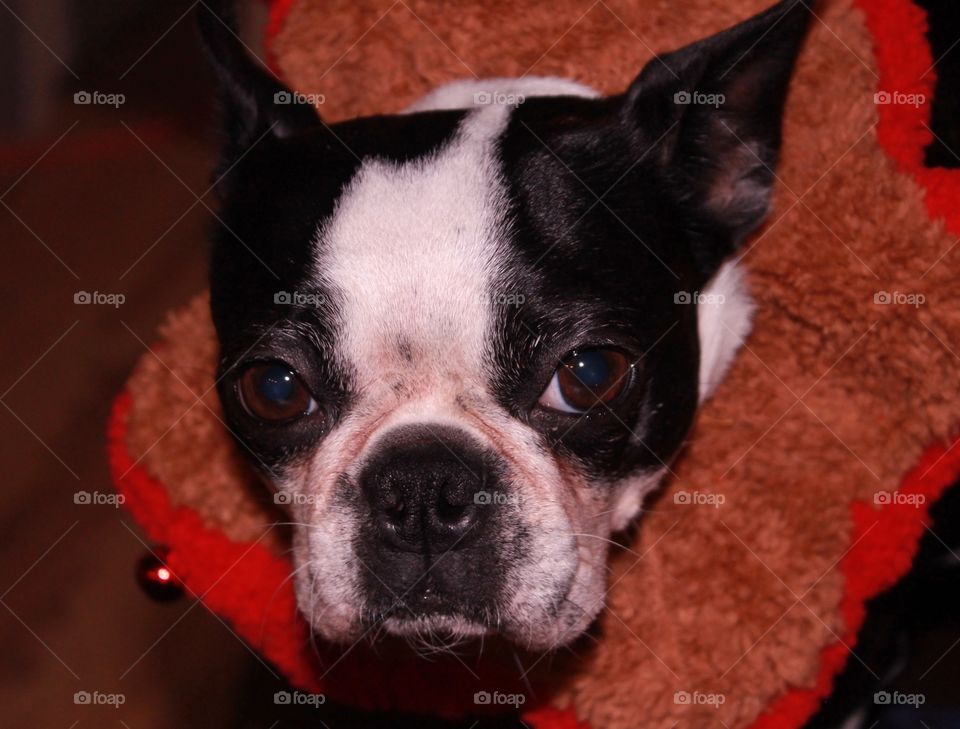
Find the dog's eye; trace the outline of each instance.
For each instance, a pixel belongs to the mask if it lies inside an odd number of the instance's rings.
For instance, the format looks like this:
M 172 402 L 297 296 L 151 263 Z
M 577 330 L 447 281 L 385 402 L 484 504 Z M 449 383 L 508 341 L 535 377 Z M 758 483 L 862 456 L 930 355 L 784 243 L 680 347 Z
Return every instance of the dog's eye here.
M 572 352 L 565 357 L 555 372 L 548 386 L 539 399 L 540 404 L 551 409 L 571 413 L 582 413 L 599 404 L 610 404 L 628 388 L 632 375 L 632 366 L 625 354 L 614 349 L 585 349 Z
M 284 363 L 274 362 L 250 366 L 240 378 L 239 389 L 241 402 L 250 415 L 263 420 L 275 422 L 290 420 L 312 413 L 317 409 L 317 404 L 307 388 L 293 370 Z

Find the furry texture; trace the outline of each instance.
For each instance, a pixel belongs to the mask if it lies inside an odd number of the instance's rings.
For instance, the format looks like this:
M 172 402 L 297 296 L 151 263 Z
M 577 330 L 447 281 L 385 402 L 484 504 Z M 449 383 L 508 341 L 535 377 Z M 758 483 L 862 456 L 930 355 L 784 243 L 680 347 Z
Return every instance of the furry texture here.
M 960 467 L 955 449 L 932 449 L 904 486 L 927 495 L 926 506 L 877 507 L 877 494 L 894 493 L 925 447 L 956 434 L 960 367 L 949 343 L 960 340 L 960 313 L 950 301 L 960 248 L 928 212 L 951 216 L 947 223 L 960 230 L 944 172 L 928 197 L 914 179 L 898 172 L 880 148 L 875 126 L 881 109 L 881 141 L 918 179 L 919 144 L 926 140 L 916 109 L 875 107 L 876 67 L 863 15 L 849 2 L 841 0 L 823 7 L 800 63 L 787 112 L 783 161 L 771 222 L 748 242 L 744 258 L 758 308 L 748 347 L 702 412 L 696 431 L 661 500 L 644 516 L 628 550 L 614 550 L 607 611 L 601 619 L 599 639 L 536 667 L 555 704 L 569 707 L 596 728 L 634 727 L 639 713 L 647 726 L 797 726 L 812 712 L 847 656 L 866 599 L 906 569 L 928 505 Z M 298 91 L 325 94 L 328 118 L 402 109 L 430 87 L 464 75 L 518 76 L 528 71 L 572 78 L 611 92 L 621 89 L 656 49 L 670 48 L 704 36 L 763 8 L 761 1 L 743 0 L 720 7 L 705 0 L 597 4 L 461 3 L 454 23 L 448 7 L 437 4 L 300 0 L 292 5 L 272 48 L 280 69 Z M 212 332 L 202 302 L 175 316 L 163 334 L 165 360 L 188 385 L 179 385 L 155 359 L 142 360 L 128 387 L 135 396 L 114 441 L 140 461 L 113 468 L 125 490 L 146 472 L 173 505 L 213 531 L 191 531 L 146 496 L 130 502 L 153 535 L 181 547 L 177 567 L 183 578 L 216 583 L 196 556 L 260 538 L 278 555 L 283 542 L 268 525 L 277 518 L 255 498 L 256 487 L 217 419 L 194 401 L 212 382 L 215 355 Z M 323 681 L 348 683 L 364 665 L 364 684 L 383 691 L 366 703 L 411 706 L 409 663 L 373 664 L 346 659 Z M 922 43 L 922 18 L 895 1 L 861 0 L 868 10 L 890 6 L 901 21 L 880 46 L 880 61 L 909 34 L 908 59 Z M 299 681 L 315 680 L 291 643 L 255 642 Z M 214 589 L 207 599 L 243 626 L 267 615 L 256 594 L 240 609 Z M 931 62 L 919 59 L 907 79 L 883 70 L 884 89 L 932 91 L 932 74 L 916 79 Z M 721 705 L 677 700 L 678 692 L 724 695 Z M 452 684 L 474 680 L 445 666 L 436 673 Z M 904 297 L 919 294 L 926 302 L 912 307 Z M 288 610 L 290 592 L 278 592 Z M 235 542 L 216 541 L 221 530 Z

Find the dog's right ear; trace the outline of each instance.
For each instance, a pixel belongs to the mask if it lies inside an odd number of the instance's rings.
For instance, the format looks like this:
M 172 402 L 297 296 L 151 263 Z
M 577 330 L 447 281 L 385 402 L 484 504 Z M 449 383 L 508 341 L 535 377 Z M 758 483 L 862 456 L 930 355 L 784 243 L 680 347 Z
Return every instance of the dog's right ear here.
M 250 146 L 269 134 L 279 139 L 292 136 L 322 124 L 319 117 L 312 105 L 297 103 L 293 93 L 271 72 L 256 61 L 238 35 L 234 4 L 231 0 L 210 1 L 199 3 L 199 29 L 218 80 L 222 106 L 225 138 L 221 168 L 226 169 L 241 157 Z
M 687 194 L 687 209 L 694 208 L 724 234 L 727 242 L 700 255 L 703 270 L 712 274 L 739 243 L 765 219 L 781 145 L 781 129 L 788 84 L 802 43 L 814 14 L 814 0 L 783 0 L 766 11 L 717 34 L 650 61 L 626 92 L 623 111 L 630 128 L 645 131 L 645 140 L 656 140 L 655 154 L 663 168 Z

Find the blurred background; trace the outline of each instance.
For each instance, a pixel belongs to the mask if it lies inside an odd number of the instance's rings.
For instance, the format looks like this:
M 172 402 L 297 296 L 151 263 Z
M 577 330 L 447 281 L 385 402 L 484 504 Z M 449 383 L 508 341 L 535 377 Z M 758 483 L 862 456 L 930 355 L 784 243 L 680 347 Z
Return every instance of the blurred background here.
M 0 361 L 0 430 L 5 475 L 0 513 L 0 679 L 1 725 L 15 727 L 121 727 L 136 729 L 280 726 L 274 706 L 260 716 L 275 688 L 270 673 L 220 621 L 191 600 L 158 605 L 145 597 L 133 579 L 135 562 L 147 550 L 129 515 L 110 504 L 75 504 L 76 492 L 112 493 L 105 456 L 105 425 L 111 402 L 167 311 L 205 287 L 206 249 L 204 233 L 214 202 L 207 191 L 217 138 L 212 81 L 197 40 L 191 1 L 0 0 L 0 238 L 3 242 L 1 321 L 4 357 Z M 960 661 L 960 603 L 953 538 L 939 545 L 927 540 L 924 564 L 903 587 L 875 602 L 861 652 L 875 666 L 900 664 L 900 688 L 922 692 L 941 706 L 956 704 Z M 960 86 L 960 2 L 925 0 L 941 20 L 933 27 L 941 75 L 955 92 Z M 960 166 L 959 94 L 939 91 L 933 123 L 943 143 L 930 150 L 930 165 Z M 846 695 L 817 726 L 828 726 L 870 687 L 871 678 L 855 667 L 840 681 Z M 259 53 L 265 9 L 258 3 L 244 3 L 246 42 Z M 76 706 L 75 691 L 116 694 L 122 706 Z M 960 507 L 954 498 L 937 512 L 943 523 L 960 524 Z M 79 292 L 104 294 L 112 304 L 75 304 Z M 918 726 L 913 713 L 902 724 L 889 715 L 882 726 Z M 925 728 L 958 726 L 925 714 Z M 350 719 L 330 726 L 358 726 Z
M 217 141 L 211 77 L 199 46 L 191 1 L 4 0 L 0 5 L 0 238 L 3 242 L 0 389 L 4 484 L 0 510 L 0 645 L 0 702 L 4 707 L 0 725 L 14 727 L 126 726 L 130 729 L 236 726 L 240 682 L 260 665 L 227 629 L 203 607 L 186 600 L 161 606 L 146 599 L 133 578 L 134 563 L 146 550 L 129 515 L 109 504 L 74 504 L 77 491 L 112 493 L 105 456 L 105 423 L 111 403 L 166 312 L 205 287 L 205 228 L 213 202 L 205 193 Z M 80 690 L 124 694 L 122 707 L 75 706 L 72 694 Z M 73 303 L 78 291 L 124 296 L 123 305 Z M 249 2 L 244 27 L 254 29 L 251 45 L 257 49 L 264 8 Z

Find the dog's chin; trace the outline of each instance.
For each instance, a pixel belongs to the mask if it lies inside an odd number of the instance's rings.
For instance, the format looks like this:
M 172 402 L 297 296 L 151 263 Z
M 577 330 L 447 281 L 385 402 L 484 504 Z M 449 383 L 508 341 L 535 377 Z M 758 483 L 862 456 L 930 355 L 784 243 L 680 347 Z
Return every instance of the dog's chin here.
M 492 635 L 494 630 L 474 620 L 458 615 L 431 615 L 427 616 L 401 617 L 389 617 L 383 623 L 384 634 L 410 639 L 433 642 L 441 644 L 459 643 Z
M 492 640 L 497 643 L 512 646 L 514 650 L 537 653 L 554 651 L 577 640 L 590 630 L 593 616 L 582 614 L 566 614 L 557 620 L 543 620 L 528 624 L 505 618 L 502 624 L 494 626 L 472 617 L 455 612 L 417 614 L 409 613 L 364 618 L 355 614 L 352 620 L 346 620 L 338 624 L 329 622 L 330 612 L 325 612 L 327 620 L 313 622 L 312 634 L 332 644 L 351 647 L 362 640 L 373 643 L 398 639 L 419 649 L 445 649 Z

